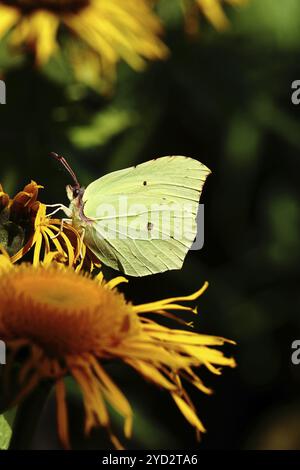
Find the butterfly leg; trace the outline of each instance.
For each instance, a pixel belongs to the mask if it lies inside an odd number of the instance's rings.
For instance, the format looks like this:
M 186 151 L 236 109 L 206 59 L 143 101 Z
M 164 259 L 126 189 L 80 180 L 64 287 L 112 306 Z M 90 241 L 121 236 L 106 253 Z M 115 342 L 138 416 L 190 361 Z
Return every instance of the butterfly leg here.
M 52 216 L 61 210 L 69 217 L 71 217 L 72 213 L 72 211 L 67 207 L 62 204 L 53 204 L 49 205 L 45 205 L 47 206 L 45 207 L 56 208 L 54 211 L 49 214 L 46 215 L 49 217 L 51 217 Z
M 61 223 L 60 228 L 58 232 L 55 236 L 51 237 L 51 239 L 55 239 L 59 237 L 63 231 L 65 221 L 66 222 L 71 223 L 72 221 L 72 219 L 64 218 L 62 220 L 61 218 Z
M 82 258 L 83 256 L 83 250 L 82 250 L 84 239 L 85 233 L 85 229 L 83 226 L 82 231 L 80 237 L 80 254 Z

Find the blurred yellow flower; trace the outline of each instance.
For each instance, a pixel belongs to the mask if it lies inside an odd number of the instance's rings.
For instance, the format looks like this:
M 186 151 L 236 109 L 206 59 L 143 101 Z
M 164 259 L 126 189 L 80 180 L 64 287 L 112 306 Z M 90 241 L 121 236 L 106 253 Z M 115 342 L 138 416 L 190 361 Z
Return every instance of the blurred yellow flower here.
M 124 434 L 129 439 L 132 431 L 133 412 L 127 398 L 106 372 L 103 363 L 109 359 L 117 359 L 130 366 L 146 379 L 169 393 L 186 419 L 198 432 L 204 432 L 204 428 L 181 380 L 187 381 L 204 393 L 211 393 L 193 369 L 202 366 L 219 375 L 223 366 L 235 367 L 234 359 L 225 357 L 215 346 L 221 346 L 228 340 L 218 337 L 198 334 L 188 329 L 170 329 L 149 318 L 146 314 L 155 313 L 159 317 L 172 316 L 171 311 L 197 312 L 181 303 L 196 300 L 206 288 L 207 284 L 193 295 L 166 299 L 140 305 L 133 305 L 115 288 L 127 279 L 119 277 L 106 283 L 101 273 L 95 278 L 77 273 L 71 268 L 51 264 L 47 266 L 11 265 L 6 255 L 0 255 L 0 338 L 5 341 L 12 358 L 23 348 L 27 348 L 28 354 L 23 356 L 18 379 L 20 389 L 12 404 L 16 404 L 44 379 L 53 379 L 56 388 L 58 433 L 64 448 L 70 448 L 65 385 L 64 377 L 70 374 L 81 388 L 85 410 L 85 431 L 87 435 L 96 426 L 105 427 L 116 449 L 122 447 L 111 429 L 108 403 L 124 418 Z M 11 377 L 15 360 L 11 359 L 6 367 L 6 377 Z
M 230 24 L 224 11 L 224 5 L 241 6 L 246 4 L 249 0 L 193 0 L 193 5 L 197 7 L 201 12 L 216 29 L 220 31 L 226 30 Z M 187 26 L 188 30 L 195 30 L 195 9 L 192 8 L 191 4 L 191 0 L 185 0 L 187 8 Z
M 83 76 L 89 72 L 91 62 L 93 66 L 95 78 L 97 74 L 105 78 L 113 78 L 117 62 L 122 59 L 135 69 L 140 70 L 145 64 L 144 59 L 164 59 L 167 54 L 167 48 L 159 38 L 162 28 L 159 19 L 153 12 L 147 0 L 4 0 L 0 0 L 0 39 L 11 29 L 10 43 L 16 46 L 27 45 L 35 54 L 36 60 L 39 65 L 46 63 L 55 52 L 58 46 L 58 31 L 61 26 L 65 27 L 70 33 L 70 51 L 73 60 L 77 59 L 74 65 L 77 72 Z

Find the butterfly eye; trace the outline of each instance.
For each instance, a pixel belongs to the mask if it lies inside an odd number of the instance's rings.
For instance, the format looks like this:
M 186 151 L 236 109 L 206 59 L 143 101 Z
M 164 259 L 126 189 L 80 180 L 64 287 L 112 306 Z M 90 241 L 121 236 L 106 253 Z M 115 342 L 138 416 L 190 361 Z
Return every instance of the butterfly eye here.
M 74 188 L 73 191 L 73 197 L 76 198 L 78 196 L 80 192 L 79 188 Z

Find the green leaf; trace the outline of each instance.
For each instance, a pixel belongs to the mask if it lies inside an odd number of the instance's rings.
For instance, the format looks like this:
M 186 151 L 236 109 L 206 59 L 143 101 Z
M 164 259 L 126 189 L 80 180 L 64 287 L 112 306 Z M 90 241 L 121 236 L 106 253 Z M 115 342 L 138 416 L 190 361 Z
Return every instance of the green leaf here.
M 0 415 L 0 450 L 3 450 L 8 448 L 8 447 L 12 432 L 10 427 L 3 415 Z
M 111 107 L 95 115 L 90 123 L 84 126 L 77 126 L 72 128 L 69 134 L 70 140 L 77 148 L 84 149 L 103 145 L 110 141 L 113 137 L 119 134 L 133 125 L 135 116 L 134 113 L 128 111 Z

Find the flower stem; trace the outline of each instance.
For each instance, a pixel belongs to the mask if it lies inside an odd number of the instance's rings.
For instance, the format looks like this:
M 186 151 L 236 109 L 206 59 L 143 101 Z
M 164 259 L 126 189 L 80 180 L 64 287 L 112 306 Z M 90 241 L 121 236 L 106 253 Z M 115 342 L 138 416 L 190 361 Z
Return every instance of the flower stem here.
M 53 386 L 53 382 L 48 381 L 39 384 L 39 386 L 29 395 L 22 402 L 19 406 L 15 417 L 12 431 L 12 435 L 9 447 L 10 450 L 27 450 L 31 449 L 31 445 L 34 434 L 44 406 Z

